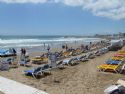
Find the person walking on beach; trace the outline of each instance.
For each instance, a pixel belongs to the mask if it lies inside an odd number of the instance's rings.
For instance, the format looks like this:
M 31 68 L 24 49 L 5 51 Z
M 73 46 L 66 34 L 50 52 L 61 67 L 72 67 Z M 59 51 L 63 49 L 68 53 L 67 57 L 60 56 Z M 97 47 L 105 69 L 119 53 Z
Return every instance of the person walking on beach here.
M 26 49 L 24 47 L 23 52 L 24 56 L 26 56 Z
M 85 48 L 83 44 L 81 44 L 81 50 L 84 51 L 84 47 Z
M 66 43 L 66 45 L 65 47 L 67 52 L 68 48 L 67 44 Z
M 50 51 L 50 47 L 49 44 L 47 48 L 49 54 Z
M 21 50 L 21 54 L 20 59 L 21 61 L 23 57 L 23 48 L 21 48 L 20 52 Z
M 23 60 L 25 60 L 26 50 L 25 48 L 21 48 L 21 55 L 20 59 Z

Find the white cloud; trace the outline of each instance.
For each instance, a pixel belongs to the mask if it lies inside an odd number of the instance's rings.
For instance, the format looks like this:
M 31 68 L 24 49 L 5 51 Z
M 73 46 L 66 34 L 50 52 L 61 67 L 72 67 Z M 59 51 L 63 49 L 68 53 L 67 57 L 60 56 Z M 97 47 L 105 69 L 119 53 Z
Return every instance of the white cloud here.
M 106 17 L 117 20 L 121 19 L 125 19 L 125 0 L 85 0 L 90 2 L 84 3 L 83 8 L 84 9 L 90 10 L 94 15 L 99 16 Z
M 79 6 L 83 8 L 83 10 L 87 10 L 93 13 L 94 15 L 99 16 L 105 17 L 117 20 L 124 19 L 125 19 L 125 0 L 0 0 L 0 2 L 7 3 L 45 3 L 49 2 L 58 3 L 62 3 L 68 6 Z
M 0 2 L 7 3 L 45 3 L 49 0 L 0 0 Z
M 54 0 L 55 2 L 60 3 L 60 2 L 70 6 L 82 6 L 84 1 L 82 0 Z

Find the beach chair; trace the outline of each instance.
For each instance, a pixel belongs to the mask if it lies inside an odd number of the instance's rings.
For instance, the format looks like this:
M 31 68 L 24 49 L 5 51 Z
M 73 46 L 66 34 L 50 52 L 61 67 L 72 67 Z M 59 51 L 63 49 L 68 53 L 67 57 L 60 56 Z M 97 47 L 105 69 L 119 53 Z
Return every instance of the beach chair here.
M 118 53 L 116 54 L 125 55 L 125 53 Z
M 98 66 L 99 71 L 105 72 L 106 71 L 111 71 L 112 72 L 119 73 L 120 65 L 113 65 L 105 64 L 101 64 L 103 65 Z
M 65 59 L 61 62 L 65 65 L 70 65 L 70 62 L 73 60 L 70 58 L 66 59 Z
M 117 60 L 109 60 L 104 63 L 112 65 L 117 65 L 121 63 L 121 61 Z
M 92 52 L 86 54 L 86 58 L 91 59 L 95 58 L 95 54 Z
M 32 58 L 31 60 L 33 64 L 47 64 L 48 62 L 48 58 L 44 57 L 34 57 L 36 58 Z
M 66 68 L 65 67 L 65 62 L 64 64 L 62 60 L 57 63 L 57 68 L 62 69 Z
M 67 52 L 69 51 L 63 53 L 63 57 L 68 57 L 72 55 L 72 52 Z
M 85 54 L 84 56 L 82 56 L 78 59 L 83 62 L 84 62 L 89 60 Z
M 23 61 L 19 61 L 19 65 L 21 66 L 30 67 L 32 66 L 32 63 L 31 62 Z
M 50 71 L 51 67 L 47 64 L 46 63 L 45 65 L 35 68 L 27 70 L 24 70 L 24 74 L 28 76 L 33 76 L 31 77 L 38 78 L 40 76 L 44 75 L 46 73 L 50 73 Z
M 125 50 L 120 50 L 119 53 L 125 53 Z
M 125 57 L 125 54 L 116 54 L 113 56 L 118 57 Z
M 123 57 L 118 57 L 114 56 L 110 59 L 115 60 L 123 61 L 125 58 Z
M 94 54 L 97 56 L 100 56 L 101 54 L 99 50 L 95 51 L 94 50 Z
M 82 53 L 82 52 L 80 48 L 77 48 L 75 52 L 77 56 L 78 55 Z
M 5 61 L 9 64 L 9 68 L 18 68 L 19 65 L 17 61 L 15 59 L 17 58 L 12 57 L 14 58 L 7 58 Z
M 72 58 L 69 63 L 72 67 L 73 66 L 79 64 L 80 60 L 80 59 L 76 57 L 77 58 Z
M 120 69 L 119 72 L 119 73 L 123 73 L 125 70 L 125 64 L 123 64 Z

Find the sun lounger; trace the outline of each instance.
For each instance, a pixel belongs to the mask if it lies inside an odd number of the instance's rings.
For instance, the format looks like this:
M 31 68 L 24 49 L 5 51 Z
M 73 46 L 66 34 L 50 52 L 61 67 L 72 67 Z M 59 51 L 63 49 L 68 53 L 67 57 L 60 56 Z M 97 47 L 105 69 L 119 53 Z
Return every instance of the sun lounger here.
M 57 64 L 57 68 L 62 69 L 66 68 L 65 67 L 65 63 L 62 62 L 64 61 L 59 61 Z
M 72 66 L 79 64 L 80 60 L 80 59 L 76 57 L 77 58 L 72 58 L 70 62 L 68 63 Z
M 125 54 L 125 53 L 121 52 L 117 52 L 117 54 Z
M 98 67 L 99 71 L 103 71 L 103 72 L 107 71 L 111 71 L 114 72 L 119 73 L 120 65 L 111 65 L 107 64 L 103 64 L 99 66 Z
M 120 69 L 119 72 L 119 73 L 123 73 L 125 70 L 125 64 L 123 64 Z
M 70 58 L 68 59 L 66 59 L 61 62 L 65 65 L 70 65 L 71 60 L 73 59 Z
M 69 59 L 65 59 L 62 61 L 60 62 L 64 65 L 72 65 L 70 66 L 78 64 L 78 58 L 67 58 Z M 76 59 L 77 59 L 77 60 L 76 61 Z
M 95 58 L 95 54 L 92 52 L 86 54 L 86 58 L 91 59 Z
M 21 66 L 30 67 L 32 66 L 31 62 L 23 61 L 19 61 L 19 65 Z
M 104 63 L 112 65 L 117 65 L 122 62 L 120 61 L 112 60 L 108 60 L 108 61 Z
M 35 68 L 28 70 L 24 70 L 25 75 L 29 76 L 33 76 L 34 78 L 38 78 L 37 77 L 42 75 L 47 72 L 47 73 L 51 73 L 50 72 L 51 67 L 47 64 L 44 65 L 36 68 Z
M 95 51 L 94 50 L 94 54 L 97 56 L 100 56 L 101 54 L 99 50 Z
M 116 54 L 113 56 L 118 57 L 125 57 L 125 54 Z
M 72 55 L 72 52 L 64 52 L 62 56 L 64 57 L 68 57 Z
M 119 53 L 125 53 L 125 50 L 120 50 Z
M 48 58 L 43 57 L 45 58 L 41 57 L 34 57 L 36 58 L 32 58 L 31 60 L 33 64 L 47 64 L 48 62 Z
M 125 58 L 123 57 L 118 57 L 114 56 L 110 59 L 115 60 L 123 61 Z

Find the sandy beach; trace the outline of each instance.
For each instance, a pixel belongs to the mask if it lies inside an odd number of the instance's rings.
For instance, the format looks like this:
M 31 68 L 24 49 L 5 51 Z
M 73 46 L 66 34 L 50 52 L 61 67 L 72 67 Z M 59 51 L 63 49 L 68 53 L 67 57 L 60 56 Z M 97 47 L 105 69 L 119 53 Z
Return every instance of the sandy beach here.
M 122 88 L 119 83 L 117 84 L 118 79 L 122 83 L 123 79 L 125 82 L 125 15 L 125 0 L 0 0 L 0 94 L 44 94 L 63 94 L 103 94 L 108 92 L 112 93 L 123 92 Z M 114 87 L 109 88 L 112 84 Z M 122 48 L 124 51 L 118 51 L 121 50 Z
M 38 89 L 43 90 L 50 94 L 104 94 L 103 92 L 106 87 L 114 83 L 119 79 L 121 79 L 125 80 L 124 75 L 120 74 L 110 73 L 104 73 L 100 72 L 97 70 L 97 66 L 101 64 L 109 58 L 115 53 L 116 53 L 115 51 L 113 52 L 111 51 L 101 56 L 99 56 L 86 62 L 82 62 L 78 65 L 74 66 L 66 66 L 66 68 L 62 70 L 58 69 L 54 69 L 50 72 L 52 72 L 52 74 L 47 76 L 40 79 L 35 79 L 31 77 L 26 77 L 28 76 L 23 75 L 23 70 L 25 70 L 29 68 L 19 66 L 19 68 L 11 69 L 8 71 L 4 71 L 0 72 L 0 75 L 7 78 L 17 81 L 30 86 L 34 87 Z M 31 54 L 34 55 L 34 56 L 39 54 Z M 125 47 L 122 48 L 125 49 Z

